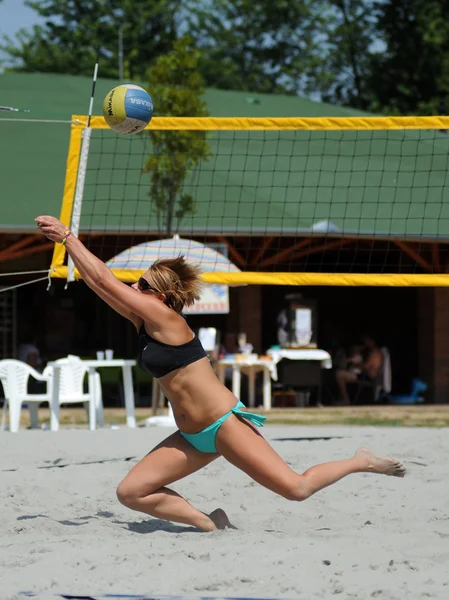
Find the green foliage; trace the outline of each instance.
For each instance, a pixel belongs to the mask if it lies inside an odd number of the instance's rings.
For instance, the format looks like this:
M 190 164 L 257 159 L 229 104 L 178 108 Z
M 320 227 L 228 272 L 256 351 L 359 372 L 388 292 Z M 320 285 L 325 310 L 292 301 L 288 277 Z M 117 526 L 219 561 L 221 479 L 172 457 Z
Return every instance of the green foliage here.
M 445 102 L 449 92 L 449 0 L 72 0 L 27 0 L 25 4 L 34 9 L 44 22 L 27 31 L 22 29 L 14 40 L 4 36 L 0 49 L 6 57 L 4 64 L 16 70 L 91 75 L 98 56 L 101 77 L 118 78 L 119 31 L 123 38 L 124 78 L 142 80 L 157 58 L 168 54 L 182 31 L 188 31 L 201 53 L 191 58 L 198 67 L 190 71 L 194 80 L 185 87 L 186 77 L 165 91 L 160 88 L 160 99 L 166 103 L 168 113 L 178 115 L 176 103 L 181 103 L 183 115 L 196 113 L 196 105 L 186 91 L 170 98 L 164 94 L 174 94 L 178 84 L 184 91 L 202 86 L 195 80 L 199 72 L 208 86 L 224 89 L 308 95 L 325 101 L 380 113 L 401 114 L 449 112 Z M 154 77 L 170 76 L 155 69 Z
M 293 94 L 307 91 L 307 83 L 316 61 L 320 48 L 319 29 L 322 19 L 322 11 L 327 2 L 315 0 L 196 0 L 189 24 L 189 30 L 203 51 L 200 68 L 208 86 L 218 88 L 273 93 L 280 92 Z
M 386 112 L 393 114 L 438 114 L 444 107 L 444 102 L 449 93 L 449 0 L 389 0 L 376 3 L 377 28 L 379 36 L 386 46 L 373 56 L 368 84 L 373 94 L 372 110 Z M 449 107 L 445 108 L 446 115 Z
M 370 106 L 371 94 L 367 84 L 367 77 L 372 47 L 376 40 L 375 21 L 373 15 L 373 0 L 330 0 L 326 11 L 323 15 L 323 36 L 322 53 L 320 59 L 316 61 L 316 69 L 314 75 L 314 90 L 320 93 L 322 100 L 336 104 L 348 105 L 365 111 Z
M 124 57 L 124 76 L 128 79 L 143 77 L 148 66 L 155 57 L 168 51 L 177 35 L 176 16 L 181 0 L 98 0 L 47 0 L 33 1 L 29 0 L 24 3 L 35 10 L 38 15 L 46 20 L 44 25 L 36 25 L 29 31 L 21 28 L 15 40 L 5 36 L 0 47 L 18 71 L 35 72 L 48 72 L 81 75 L 91 75 L 98 56 L 101 77 L 118 78 L 118 41 L 120 28 L 122 28 Z
M 154 152 L 145 163 L 144 172 L 151 175 L 150 195 L 152 199 L 160 230 L 164 229 L 168 237 L 172 234 L 174 218 L 179 228 L 184 217 L 195 214 L 196 208 L 194 197 L 182 191 L 184 182 L 195 166 L 209 158 L 209 148 L 205 132 L 197 131 L 162 131 L 148 130 L 152 140 Z M 202 79 L 198 72 L 198 65 L 200 54 L 195 48 L 191 37 L 185 36 L 175 42 L 172 51 L 158 58 L 155 63 L 148 71 L 149 89 L 159 116 L 171 116 L 194 117 L 207 116 L 206 104 L 200 99 L 204 92 Z

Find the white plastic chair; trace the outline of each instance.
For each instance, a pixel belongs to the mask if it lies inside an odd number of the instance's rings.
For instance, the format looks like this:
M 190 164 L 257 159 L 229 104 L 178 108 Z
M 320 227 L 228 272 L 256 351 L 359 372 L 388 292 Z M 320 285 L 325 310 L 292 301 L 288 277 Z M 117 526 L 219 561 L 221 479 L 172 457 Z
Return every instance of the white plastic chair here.
M 20 425 L 20 418 L 22 405 L 25 401 L 29 406 L 31 426 L 38 427 L 38 408 L 41 403 L 48 402 L 51 408 L 51 386 L 49 378 L 45 375 L 40 373 L 24 362 L 13 359 L 5 359 L 0 361 L 0 379 L 2 383 L 5 397 L 2 420 L 1 429 L 4 430 L 6 425 L 6 416 L 9 407 L 10 432 L 18 432 Z M 29 394 L 27 390 L 28 381 L 30 376 L 38 380 L 47 382 L 47 393 L 43 394 Z
M 88 392 L 84 393 L 84 382 L 85 376 L 89 369 L 78 356 L 71 355 L 53 362 L 61 365 L 59 383 L 59 404 L 56 409 L 54 429 L 59 427 L 59 407 L 63 404 L 78 403 L 83 402 L 89 417 L 89 421 L 90 429 L 95 429 L 96 421 L 100 426 L 104 426 L 104 417 L 102 397 L 101 379 L 98 372 L 94 371 L 94 377 L 93 390 L 91 387 L 91 381 L 89 377 L 88 382 Z M 48 366 L 43 370 L 43 375 L 47 377 L 52 381 L 54 371 L 52 366 Z M 90 415 L 89 404 L 93 397 L 95 404 L 95 418 L 94 422 Z
M 5 429 L 7 410 L 9 406 L 10 432 L 18 432 L 22 405 L 25 401 L 29 405 L 31 426 L 38 427 L 38 408 L 41 403 L 48 402 L 50 406 L 51 416 L 51 430 L 59 430 L 59 408 L 61 404 L 70 403 L 84 403 L 89 416 L 90 429 L 95 429 L 97 421 L 100 425 L 104 425 L 102 395 L 100 375 L 94 369 L 93 388 L 89 377 L 89 392 L 84 393 L 83 385 L 85 376 L 89 369 L 79 357 L 71 355 L 54 362 L 60 364 L 59 377 L 59 393 L 53 396 L 53 366 L 47 366 L 41 375 L 26 363 L 12 359 L 0 360 L 0 379 L 4 387 L 5 398 L 1 428 Z M 28 394 L 27 389 L 28 380 L 30 376 L 38 380 L 47 382 L 47 394 Z M 95 409 L 91 416 L 88 408 L 92 397 L 95 403 Z M 59 401 L 52 405 L 54 396 Z

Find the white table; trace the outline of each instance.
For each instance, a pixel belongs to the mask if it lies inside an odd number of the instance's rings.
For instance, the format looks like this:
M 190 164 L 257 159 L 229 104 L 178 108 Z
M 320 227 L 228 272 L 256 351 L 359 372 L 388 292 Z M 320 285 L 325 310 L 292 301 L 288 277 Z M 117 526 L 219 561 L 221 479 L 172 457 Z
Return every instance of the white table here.
M 267 351 L 267 355 L 271 357 L 276 368 L 277 363 L 284 358 L 291 360 L 312 361 L 321 361 L 321 367 L 325 369 L 332 369 L 332 359 L 329 353 L 320 349 L 311 349 L 305 348 L 303 349 L 281 349 L 277 350 L 271 349 Z M 277 380 L 277 370 L 274 378 L 273 379 Z
M 234 358 L 225 358 L 216 362 L 215 365 L 219 379 L 224 385 L 225 379 L 225 372 L 227 367 L 232 367 L 232 393 L 240 400 L 241 382 L 241 374 L 242 372 L 248 375 L 249 385 L 249 407 L 255 407 L 255 377 L 257 372 L 263 371 L 263 405 L 265 410 L 271 410 L 271 378 L 275 379 L 277 377 L 276 368 L 274 362 L 270 360 L 250 359 L 237 360 Z
M 106 360 L 83 360 L 84 364 L 89 367 L 89 378 L 93 377 L 96 369 L 110 367 L 121 367 L 122 369 L 123 384 L 124 388 L 124 397 L 126 412 L 126 422 L 128 427 L 132 428 L 136 428 L 135 411 L 135 405 L 132 372 L 132 367 L 136 366 L 136 360 L 119 359 Z M 89 383 L 93 384 L 93 380 Z M 95 389 L 93 385 L 91 389 Z
M 157 378 L 153 376 L 152 385 L 152 414 L 156 416 L 158 408 L 164 407 L 165 395 L 159 382 Z M 170 402 L 169 405 L 170 407 Z
M 271 349 L 266 352 L 271 357 L 277 371 L 277 363 L 283 359 L 287 359 L 289 362 L 288 373 L 284 369 L 283 376 L 283 383 L 295 386 L 301 381 L 303 386 L 307 388 L 317 388 L 317 405 L 321 405 L 321 398 L 322 380 L 321 369 L 332 369 L 332 360 L 330 354 L 324 350 L 312 348 L 303 348 L 295 349 L 282 348 L 278 349 Z M 297 367 L 292 365 L 291 361 L 300 361 Z M 277 373 L 274 378 L 277 379 Z M 292 373 L 293 366 L 294 376 Z
M 292 360 L 311 361 L 320 361 L 322 368 L 328 369 L 332 368 L 332 361 L 329 353 L 320 349 L 298 349 L 294 350 L 286 349 L 281 349 L 277 350 L 270 350 L 266 353 L 273 360 L 248 359 L 238 360 L 234 358 L 225 358 L 220 360 L 215 363 L 216 373 L 223 384 L 225 380 L 225 372 L 227 367 L 232 367 L 232 392 L 240 400 L 241 384 L 241 373 L 247 374 L 249 381 L 249 407 L 255 407 L 255 376 L 257 372 L 263 371 L 263 402 L 264 410 L 270 410 L 272 393 L 271 384 L 271 378 L 276 382 L 278 378 L 277 367 L 277 363 L 284 358 Z
M 153 377 L 152 392 L 152 412 L 154 416 L 146 419 L 146 425 L 152 425 L 174 427 L 176 428 L 177 426 L 174 416 L 173 410 L 170 402 L 168 402 L 168 415 L 157 415 L 157 410 L 164 406 L 165 398 L 164 392 L 157 378 Z

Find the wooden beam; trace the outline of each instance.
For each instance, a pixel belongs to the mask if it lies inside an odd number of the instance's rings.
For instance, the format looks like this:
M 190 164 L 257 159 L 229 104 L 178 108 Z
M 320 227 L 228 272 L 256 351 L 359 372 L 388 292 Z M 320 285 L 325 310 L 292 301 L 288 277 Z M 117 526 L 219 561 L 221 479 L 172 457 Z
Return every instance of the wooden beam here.
M 294 259 L 301 258 L 313 254 L 334 248 L 346 246 L 352 244 L 357 240 L 351 239 L 341 239 L 343 240 L 338 240 L 331 242 L 327 242 L 321 245 L 313 246 L 310 248 L 294 254 L 291 258 Z
M 271 237 L 267 237 L 263 238 L 263 242 L 261 246 L 255 251 L 249 262 L 250 265 L 256 265 L 258 262 L 262 257 L 266 249 L 268 249 L 276 238 L 273 236 Z
M 34 246 L 15 253 L 9 254 L 5 257 L 1 257 L 2 262 L 5 262 L 9 260 L 13 260 L 25 257 L 30 255 L 37 254 L 44 251 L 53 249 L 54 245 L 54 242 L 47 242 L 49 243 L 39 244 L 39 246 Z
M 0 260 L 4 262 L 21 258 L 31 255 L 38 254 L 45 251 L 53 249 L 54 245 L 54 241 L 45 240 L 45 243 L 40 243 L 43 239 L 42 235 L 37 235 L 35 236 L 29 236 L 13 244 L 4 250 L 0 252 Z M 84 242 L 88 235 L 82 235 L 78 238 Z M 32 246 L 27 248 L 25 247 L 30 245 L 33 241 L 39 242 Z M 99 237 L 95 233 L 92 237 Z
M 230 257 L 232 261 L 238 266 L 243 268 L 246 266 L 246 262 L 242 255 L 238 251 L 230 242 L 226 237 L 222 236 L 217 236 L 218 241 L 219 241 L 227 246 Z
M 440 245 L 437 243 L 433 243 L 432 246 L 432 256 L 433 268 L 434 272 L 438 273 L 442 273 L 443 271 L 441 261 L 440 249 Z
M 279 252 L 273 256 L 268 257 L 268 258 L 261 262 L 259 266 L 263 267 L 280 262 L 296 250 L 304 247 L 312 243 L 312 238 L 307 238 L 301 240 L 301 241 L 290 247 Z
M 401 249 L 417 263 L 423 267 L 427 272 L 432 272 L 432 266 L 422 257 L 421 257 L 419 253 L 404 242 L 400 240 L 393 240 L 396 245 Z
M 24 247 L 28 246 L 35 241 L 41 238 L 41 235 L 30 235 L 21 239 L 14 243 L 10 246 L 0 251 L 0 260 L 8 260 L 8 254 L 14 254 L 14 252 Z

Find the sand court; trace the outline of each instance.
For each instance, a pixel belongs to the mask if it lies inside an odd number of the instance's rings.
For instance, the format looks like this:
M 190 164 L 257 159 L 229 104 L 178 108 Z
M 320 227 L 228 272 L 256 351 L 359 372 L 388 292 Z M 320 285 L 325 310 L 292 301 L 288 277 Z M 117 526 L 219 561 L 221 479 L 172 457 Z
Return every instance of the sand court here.
M 449 534 L 447 458 L 449 454 L 449 429 L 407 428 L 266 426 L 263 433 L 292 467 L 301 472 L 316 463 L 350 456 L 361 444 L 401 459 L 409 470 L 405 479 L 366 474 L 350 476 L 302 503 L 292 503 L 257 485 L 222 458 L 172 487 L 205 513 L 222 506 L 237 529 L 208 533 L 154 519 L 127 509 L 117 502 L 114 489 L 121 479 L 138 460 L 172 431 L 160 428 L 86 430 L 34 431 L 0 434 L 0 502 L 3 510 L 0 525 L 0 560 L 1 598 L 15 598 L 22 590 L 46 595 L 59 593 L 85 595 L 124 594 L 180 595 L 193 598 L 206 597 L 290 598 L 316 600 L 336 597 L 398 599 L 445 598 L 449 597 Z

